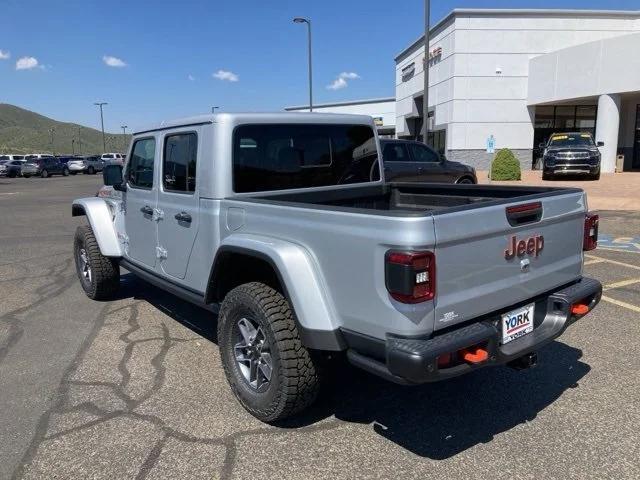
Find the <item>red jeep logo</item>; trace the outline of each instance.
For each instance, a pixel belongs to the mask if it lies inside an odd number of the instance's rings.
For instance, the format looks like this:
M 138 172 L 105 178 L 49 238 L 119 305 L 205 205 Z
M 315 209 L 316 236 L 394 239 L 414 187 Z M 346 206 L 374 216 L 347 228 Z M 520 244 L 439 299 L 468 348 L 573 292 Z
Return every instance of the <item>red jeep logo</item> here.
M 526 254 L 537 257 L 544 248 L 544 237 L 541 235 L 531 237 L 517 241 L 515 234 L 509 241 L 508 248 L 504 251 L 505 259 L 509 260 L 514 258 L 516 255 L 520 257 Z

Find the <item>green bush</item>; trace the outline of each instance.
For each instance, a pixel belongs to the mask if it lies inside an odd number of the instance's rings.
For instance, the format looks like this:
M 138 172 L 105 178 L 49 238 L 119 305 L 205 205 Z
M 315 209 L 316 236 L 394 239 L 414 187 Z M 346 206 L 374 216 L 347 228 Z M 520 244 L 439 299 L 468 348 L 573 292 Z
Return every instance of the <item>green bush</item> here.
M 504 181 L 509 180 L 521 180 L 521 172 L 520 163 L 511 150 L 506 148 L 498 151 L 491 165 L 490 178 L 492 180 Z

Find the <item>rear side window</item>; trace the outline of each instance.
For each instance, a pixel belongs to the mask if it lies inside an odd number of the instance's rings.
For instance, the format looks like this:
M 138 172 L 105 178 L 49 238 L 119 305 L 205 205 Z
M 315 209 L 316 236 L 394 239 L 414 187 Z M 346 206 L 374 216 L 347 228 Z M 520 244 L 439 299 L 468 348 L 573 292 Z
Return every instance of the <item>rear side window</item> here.
M 163 160 L 163 186 L 166 191 L 189 193 L 195 191 L 196 177 L 197 149 L 197 135 L 194 133 L 183 133 L 165 136 Z
M 410 160 L 405 145 L 398 143 L 389 143 L 384 146 L 383 151 L 383 160 L 386 162 L 406 162 Z
M 15 160 L 23 160 L 24 158 L 24 156 L 18 155 L 14 155 L 13 158 Z
M 0 160 L 8 160 L 11 158 L 7 155 L 2 155 L 1 157 L 0 155 Z
M 156 143 L 154 138 L 139 139 L 134 143 L 132 155 L 127 167 L 127 172 L 126 177 L 129 184 L 134 187 L 143 188 L 152 188 L 153 184 L 153 179 L 154 163 Z
M 238 193 L 315 187 L 359 183 L 379 180 L 380 176 L 375 136 L 371 127 L 363 125 L 283 124 L 263 125 L 242 125 L 235 129 L 233 141 L 233 179 L 234 191 Z
M 410 144 L 409 148 L 410 148 L 414 161 L 420 162 L 439 163 L 440 159 L 439 155 L 434 151 L 424 145 L 414 144 Z

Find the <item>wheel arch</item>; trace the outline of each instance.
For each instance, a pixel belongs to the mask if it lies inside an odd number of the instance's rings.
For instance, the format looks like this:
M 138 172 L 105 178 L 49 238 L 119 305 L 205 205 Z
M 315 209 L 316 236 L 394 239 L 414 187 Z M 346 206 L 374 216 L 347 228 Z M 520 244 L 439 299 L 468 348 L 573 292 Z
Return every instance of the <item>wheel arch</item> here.
M 458 178 L 455 183 L 457 184 L 461 183 L 464 179 L 470 179 L 473 184 L 477 184 L 477 180 L 471 174 L 465 173 Z
M 205 303 L 221 303 L 228 291 L 244 283 L 255 281 L 263 282 L 280 292 L 288 301 L 294 313 L 294 317 L 303 343 L 306 347 L 321 350 L 344 350 L 346 345 L 338 326 L 332 309 L 314 267 L 305 251 L 300 247 L 289 242 L 271 239 L 267 242 L 250 235 L 243 235 L 242 238 L 236 238 L 231 242 L 223 243 L 217 251 L 210 274 L 205 295 Z
M 105 201 L 100 198 L 92 197 L 74 200 L 72 204 L 72 217 L 86 216 L 95 236 L 102 255 L 109 257 L 122 257 L 122 252 L 113 223 L 112 215 Z

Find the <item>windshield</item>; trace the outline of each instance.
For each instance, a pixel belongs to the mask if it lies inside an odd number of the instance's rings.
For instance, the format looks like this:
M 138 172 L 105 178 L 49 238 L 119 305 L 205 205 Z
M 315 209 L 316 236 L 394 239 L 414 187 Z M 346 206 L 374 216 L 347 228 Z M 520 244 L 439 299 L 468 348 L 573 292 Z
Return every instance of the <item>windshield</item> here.
M 548 146 L 553 148 L 578 147 L 594 147 L 594 142 L 590 134 L 579 134 L 556 134 L 552 136 L 549 142 Z
M 234 191 L 239 192 L 251 192 L 315 187 L 376 181 L 380 179 L 377 150 L 373 129 L 365 125 L 295 124 L 286 125 L 282 124 L 266 125 L 241 125 L 234 131 L 233 175 Z

